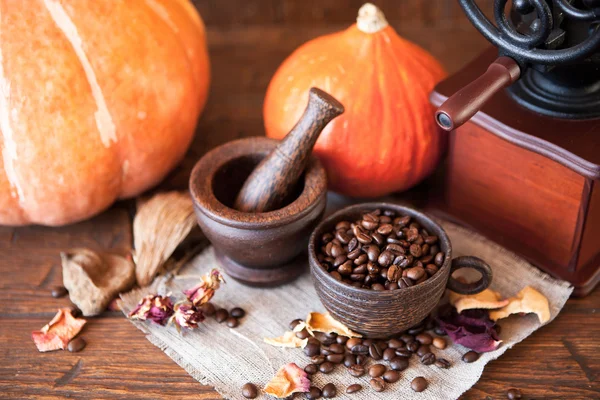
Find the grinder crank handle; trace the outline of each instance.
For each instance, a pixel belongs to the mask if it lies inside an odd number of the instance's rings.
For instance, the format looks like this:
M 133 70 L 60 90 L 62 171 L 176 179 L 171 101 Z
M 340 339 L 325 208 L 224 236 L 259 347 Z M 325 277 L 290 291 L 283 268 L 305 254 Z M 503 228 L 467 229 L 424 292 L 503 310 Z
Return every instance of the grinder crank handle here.
M 515 82 L 520 77 L 520 68 L 516 61 L 509 57 L 503 56 L 498 58 L 490 65 L 485 73 L 454 94 L 443 103 L 438 109 L 435 114 L 436 121 L 439 126 L 446 131 L 450 131 L 459 127 L 469 120 L 499 91 Z
M 280 207 L 282 202 L 294 187 L 309 161 L 312 150 L 321 132 L 328 123 L 336 117 L 344 112 L 344 107 L 340 102 L 324 91 L 314 87 L 309 90 L 308 104 L 301 118 L 293 128 L 273 151 L 263 159 L 246 180 L 237 197 L 234 206 L 238 210 L 244 212 L 268 212 Z

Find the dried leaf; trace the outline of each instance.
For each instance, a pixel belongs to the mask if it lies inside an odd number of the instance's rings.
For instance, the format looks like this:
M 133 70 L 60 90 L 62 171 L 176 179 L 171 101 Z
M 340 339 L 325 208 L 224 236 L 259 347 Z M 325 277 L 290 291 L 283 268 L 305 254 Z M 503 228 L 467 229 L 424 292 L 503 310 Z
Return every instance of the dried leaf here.
M 39 331 L 32 331 L 32 337 L 39 351 L 44 352 L 65 349 L 70 340 L 78 334 L 85 324 L 87 320 L 72 317 L 71 308 L 61 308 L 57 313 L 52 320 Z
M 455 343 L 462 345 L 478 352 L 486 352 L 496 350 L 501 343 L 495 328 L 495 323 L 489 319 L 487 310 L 480 309 L 466 310 L 459 314 L 454 308 L 449 307 L 438 316 L 438 322 L 441 327 Z
M 335 333 L 342 336 L 351 337 L 361 337 L 361 335 L 352 331 L 341 323 L 334 319 L 328 312 L 324 313 L 313 312 L 308 315 L 305 323 L 306 327 L 309 332 L 315 331 L 327 333 Z
M 301 339 L 297 337 L 293 331 L 288 331 L 283 335 L 279 337 L 273 338 L 264 338 L 264 342 L 273 346 L 282 347 L 293 348 L 297 348 L 301 347 L 304 348 L 308 344 L 308 339 Z
M 449 301 L 456 309 L 458 313 L 462 312 L 463 310 L 474 309 L 495 309 L 503 307 L 508 304 L 508 300 L 502 300 L 501 294 L 490 289 L 486 289 L 478 294 L 470 295 L 465 295 L 450 291 L 449 294 Z
M 521 313 L 533 313 L 537 314 L 541 324 L 544 324 L 550 320 L 550 312 L 548 300 L 545 296 L 530 286 L 528 286 L 523 289 L 514 297 L 508 299 L 508 304 L 501 309 L 490 312 L 490 318 L 495 321 L 507 317 L 512 314 Z
M 138 284 L 143 287 L 150 284 L 159 270 L 196 224 L 192 201 L 188 194 L 183 192 L 168 192 L 157 194 L 148 200 L 139 202 L 137 211 L 133 224 L 136 269 L 135 271 Z
M 308 378 L 308 374 L 294 363 L 289 363 L 279 369 L 275 376 L 271 380 L 264 389 L 264 392 L 278 398 L 285 398 L 296 392 L 304 393 L 309 391 L 310 387 L 310 381 Z
M 69 292 L 70 299 L 82 312 L 84 316 L 93 316 L 102 313 L 118 294 L 131 288 L 135 282 L 134 266 L 132 261 L 118 255 L 103 253 L 97 253 L 88 249 L 80 248 L 61 253 L 63 276 L 63 283 Z

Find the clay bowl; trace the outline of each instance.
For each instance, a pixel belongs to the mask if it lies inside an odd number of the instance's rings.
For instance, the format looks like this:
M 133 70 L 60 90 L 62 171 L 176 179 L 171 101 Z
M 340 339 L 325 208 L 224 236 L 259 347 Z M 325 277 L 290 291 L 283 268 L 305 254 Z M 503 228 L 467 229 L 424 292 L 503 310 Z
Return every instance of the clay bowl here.
M 257 286 L 274 286 L 294 279 L 301 273 L 305 263 L 305 258 L 298 255 L 305 250 L 309 235 L 322 217 L 326 206 L 326 173 L 320 162 L 313 157 L 296 187 L 285 201 L 282 208 L 267 213 L 244 213 L 232 208 L 236 196 L 246 179 L 259 162 L 276 147 L 279 141 L 262 137 L 251 137 L 230 142 L 212 150 L 199 160 L 192 171 L 190 179 L 190 191 L 198 222 L 204 233 L 214 246 L 217 258 L 227 275 L 247 284 Z
M 424 214 L 413 209 L 398 205 L 385 203 L 364 203 L 345 208 L 335 213 L 319 224 L 309 239 L 309 263 L 317 293 L 325 308 L 338 320 L 354 331 L 373 338 L 385 338 L 404 331 L 425 319 L 437 305 L 447 286 L 456 292 L 472 294 L 480 292 L 490 285 L 492 277 L 491 268 L 483 261 L 475 257 L 459 257 L 452 261 L 452 247 L 449 239 L 442 227 Z M 423 283 L 404 289 L 380 291 L 353 287 L 332 277 L 318 261 L 316 251 L 320 248 L 322 234 L 332 231 L 337 223 L 344 220 L 353 221 L 360 219 L 362 215 L 376 209 L 392 210 L 401 215 L 409 215 L 417 221 L 430 233 L 438 236 L 440 249 L 445 252 L 445 260 L 437 273 Z M 460 268 L 472 268 L 478 270 L 482 276 L 479 281 L 468 284 L 462 283 L 451 277 L 451 273 Z

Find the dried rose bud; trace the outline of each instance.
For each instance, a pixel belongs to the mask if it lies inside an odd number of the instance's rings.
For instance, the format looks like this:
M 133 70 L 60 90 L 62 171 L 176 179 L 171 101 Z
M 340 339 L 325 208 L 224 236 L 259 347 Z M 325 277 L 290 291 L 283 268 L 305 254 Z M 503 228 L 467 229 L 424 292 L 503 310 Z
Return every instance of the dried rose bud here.
M 208 302 L 214 295 L 215 290 L 219 288 L 221 282 L 225 282 L 221 273 L 217 269 L 213 269 L 211 272 L 203 276 L 200 283 L 194 287 L 183 292 L 192 304 L 197 307 Z
M 205 318 L 202 312 L 194 307 L 193 305 L 187 304 L 175 305 L 175 312 L 173 318 L 174 321 L 179 327 L 192 329 L 197 328 L 199 323 L 205 320 Z
M 174 313 L 173 304 L 169 297 L 157 295 L 148 295 L 141 300 L 136 308 L 128 316 L 132 319 L 145 320 L 149 319 L 163 326 Z

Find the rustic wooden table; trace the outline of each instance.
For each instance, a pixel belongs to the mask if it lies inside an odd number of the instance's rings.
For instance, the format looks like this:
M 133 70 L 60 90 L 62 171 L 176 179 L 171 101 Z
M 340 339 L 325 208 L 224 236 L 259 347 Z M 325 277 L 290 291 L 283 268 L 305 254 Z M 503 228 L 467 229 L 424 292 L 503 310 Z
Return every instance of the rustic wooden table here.
M 58 307 L 69 305 L 69 298 L 53 299 L 49 290 L 62 282 L 59 251 L 74 247 L 107 248 L 124 251 L 131 249 L 131 219 L 133 201 L 120 203 L 93 219 L 67 227 L 56 229 L 40 227 L 0 228 L 0 355 L 0 397 L 17 398 L 138 398 L 217 399 L 221 397 L 213 390 L 198 383 L 153 345 L 118 312 L 107 312 L 100 317 L 90 319 L 82 333 L 89 345 L 82 353 L 56 352 L 43 354 L 37 352 L 29 334 L 49 322 Z M 262 134 L 262 101 L 269 79 L 280 62 L 298 45 L 317 35 L 345 28 L 362 2 L 351 0 L 284 0 L 208 0 L 197 3 L 207 23 L 213 74 L 210 99 L 198 127 L 196 139 L 181 166 L 168 177 L 159 189 L 185 189 L 191 165 L 207 150 L 219 144 L 239 137 Z M 489 364 L 477 385 L 464 395 L 464 399 L 503 398 L 508 387 L 519 387 L 527 398 L 556 398 L 583 399 L 600 398 L 600 289 L 585 298 L 570 300 L 557 319 L 508 352 L 500 359 Z M 408 0 L 400 2 L 383 0 L 378 2 L 400 33 L 428 49 L 443 62 L 449 72 L 454 72 L 486 47 L 486 42 L 466 21 L 455 2 L 444 0 Z

